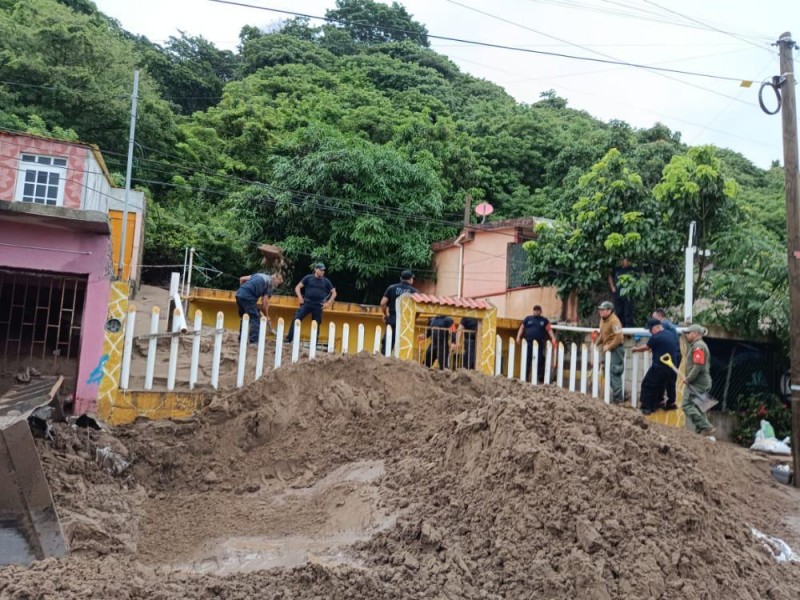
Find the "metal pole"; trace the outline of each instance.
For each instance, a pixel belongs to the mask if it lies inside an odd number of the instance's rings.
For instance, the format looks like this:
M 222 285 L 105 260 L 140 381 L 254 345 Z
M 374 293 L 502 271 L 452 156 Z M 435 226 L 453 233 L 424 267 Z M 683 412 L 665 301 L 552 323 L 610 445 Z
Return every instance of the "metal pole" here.
M 129 144 L 127 162 L 124 203 L 120 250 L 118 264 L 118 278 L 122 279 L 124 274 L 124 265 L 126 241 L 129 201 L 131 184 L 133 155 L 134 149 L 135 131 L 137 108 L 139 76 L 139 70 L 134 70 L 134 76 L 130 125 L 129 134 Z
M 794 487 L 800 487 L 800 286 L 800 198 L 798 194 L 798 138 L 795 87 L 792 52 L 796 45 L 789 32 L 784 32 L 777 43 L 780 51 L 780 75 L 785 78 L 780 87 L 782 99 L 782 118 L 788 246 L 788 267 L 790 302 L 790 349 L 792 426 L 791 443 L 794 471 Z
M 695 247 L 694 242 L 696 222 L 692 221 L 689 228 L 689 236 L 687 246 L 685 249 L 685 284 L 684 307 L 684 323 L 691 323 L 693 318 L 693 309 L 694 263 Z

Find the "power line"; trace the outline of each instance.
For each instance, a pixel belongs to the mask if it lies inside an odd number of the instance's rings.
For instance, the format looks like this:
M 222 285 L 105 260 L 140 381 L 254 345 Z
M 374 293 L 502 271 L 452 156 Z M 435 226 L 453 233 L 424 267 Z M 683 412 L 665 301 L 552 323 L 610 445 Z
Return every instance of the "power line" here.
M 739 83 L 748 78 L 722 76 L 713 74 L 651 66 L 630 62 L 574 55 L 538 50 L 527 48 L 438 35 L 427 33 L 426 38 L 462 43 L 490 48 L 520 52 L 553 57 L 624 66 L 662 72 L 730 81 Z M 373 24 L 331 18 L 280 9 L 261 6 L 230 0 L 207 0 L 216 3 L 254 9 L 341 24 L 376 28 Z M 384 30 L 416 36 L 420 36 L 419 32 L 385 26 L 380 26 Z

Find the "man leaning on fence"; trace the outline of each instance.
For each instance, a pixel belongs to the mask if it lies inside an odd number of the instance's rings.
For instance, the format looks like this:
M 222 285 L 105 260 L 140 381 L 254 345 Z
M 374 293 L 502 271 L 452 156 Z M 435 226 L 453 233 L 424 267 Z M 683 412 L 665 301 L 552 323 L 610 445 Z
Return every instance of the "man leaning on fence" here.
M 606 353 L 606 360 L 610 360 L 610 384 L 613 394 L 612 402 L 617 403 L 623 403 L 622 378 L 624 370 L 624 337 L 622 331 L 622 325 L 619 319 L 614 313 L 614 305 L 608 301 L 604 301 L 598 307 L 600 318 L 600 331 L 595 343 Z

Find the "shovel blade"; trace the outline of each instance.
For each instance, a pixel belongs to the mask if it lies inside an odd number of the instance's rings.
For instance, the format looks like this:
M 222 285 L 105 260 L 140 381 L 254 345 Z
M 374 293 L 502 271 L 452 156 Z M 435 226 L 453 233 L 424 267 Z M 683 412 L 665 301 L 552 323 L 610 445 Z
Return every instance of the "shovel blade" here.
M 712 398 L 704 394 L 700 396 L 692 396 L 691 401 L 704 413 L 705 413 L 716 405 L 718 401 Z

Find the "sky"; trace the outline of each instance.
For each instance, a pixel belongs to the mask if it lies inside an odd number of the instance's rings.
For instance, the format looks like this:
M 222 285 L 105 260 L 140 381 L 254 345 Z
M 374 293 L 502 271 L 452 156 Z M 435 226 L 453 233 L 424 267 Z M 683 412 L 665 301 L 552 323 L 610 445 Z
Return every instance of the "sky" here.
M 522 52 L 442 40 L 431 40 L 431 48 L 453 60 L 462 71 L 500 85 L 520 103 L 535 103 L 544 91 L 553 90 L 573 108 L 583 110 L 603 121 L 622 120 L 639 129 L 661 123 L 680 133 L 682 141 L 690 145 L 712 144 L 738 151 L 763 169 L 783 158 L 780 114 L 767 116 L 758 105 L 759 84 L 779 73 L 778 49 L 773 44 L 787 30 L 800 39 L 800 2 L 794 0 L 491 0 L 407 0 L 401 2 L 414 19 L 424 24 L 431 35 L 516 47 L 534 52 Z M 205 0 L 93 0 L 101 11 L 118 20 L 125 29 L 161 44 L 181 31 L 208 39 L 221 48 L 236 50 L 240 28 L 247 24 L 267 29 L 288 15 Z M 238 0 L 243 4 L 322 16 L 335 6 L 335 0 Z M 551 56 L 541 53 L 554 53 L 695 72 L 715 77 L 653 72 L 648 69 Z M 767 87 L 764 100 L 768 108 L 775 108 L 775 100 Z M 750 88 L 741 87 L 740 80 L 754 81 Z

